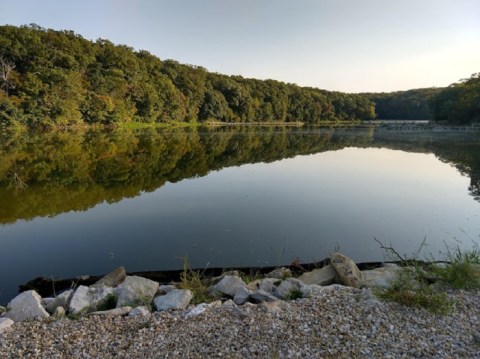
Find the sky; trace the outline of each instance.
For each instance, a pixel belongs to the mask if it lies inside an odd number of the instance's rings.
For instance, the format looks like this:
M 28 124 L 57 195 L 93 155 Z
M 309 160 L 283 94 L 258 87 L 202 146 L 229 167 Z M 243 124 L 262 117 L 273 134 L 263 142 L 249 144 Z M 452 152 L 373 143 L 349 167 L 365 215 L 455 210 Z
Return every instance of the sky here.
M 108 39 L 117 44 L 125 44 L 137 50 L 147 50 L 161 58 L 205 67 L 210 71 L 250 78 L 271 79 L 330 90 L 349 92 L 385 92 L 415 88 L 447 86 L 480 71 L 480 0 L 129 0 L 0 0 L 0 25 L 24 25 L 32 23 L 57 30 L 72 30 L 88 39 Z

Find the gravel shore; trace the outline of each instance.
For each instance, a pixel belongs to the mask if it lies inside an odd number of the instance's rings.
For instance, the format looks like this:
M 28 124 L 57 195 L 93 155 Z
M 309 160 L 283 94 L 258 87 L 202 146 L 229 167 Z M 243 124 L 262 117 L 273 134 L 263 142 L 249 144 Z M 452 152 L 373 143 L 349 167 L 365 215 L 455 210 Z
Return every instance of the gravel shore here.
M 455 302 L 453 308 L 448 315 L 435 315 L 423 309 L 405 307 L 394 303 L 366 300 L 366 290 L 335 286 L 312 297 L 293 301 L 213 308 L 197 316 L 186 319 L 185 314 L 190 310 L 154 313 L 145 317 L 110 317 L 88 316 L 78 320 L 40 321 L 17 323 L 8 331 L 0 335 L 0 358 L 208 358 L 213 357 L 238 358 L 480 358 L 480 291 L 450 291 L 447 296 Z

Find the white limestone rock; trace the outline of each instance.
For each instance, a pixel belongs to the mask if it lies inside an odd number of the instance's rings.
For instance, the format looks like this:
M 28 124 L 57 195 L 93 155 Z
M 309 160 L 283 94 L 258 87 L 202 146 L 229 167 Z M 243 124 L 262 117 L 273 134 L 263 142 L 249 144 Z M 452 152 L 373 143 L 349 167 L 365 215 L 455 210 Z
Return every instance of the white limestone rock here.
M 233 308 L 238 306 L 234 303 L 234 301 L 230 299 L 229 299 L 224 302 L 223 301 L 222 307 L 229 308 Z
M 50 297 L 45 297 L 47 298 L 42 298 L 41 302 L 42 306 L 46 309 L 46 306 L 54 300 L 56 298 Z
M 58 307 L 60 306 L 64 308 L 64 309 L 68 308 L 68 305 L 74 293 L 74 289 L 70 289 L 61 293 L 54 298 L 47 304 L 46 304 L 45 308 L 49 313 L 53 314 L 57 308 Z
M 247 288 L 253 291 L 258 290 L 260 290 L 273 294 L 275 289 L 276 285 L 279 285 L 282 281 L 276 278 L 263 278 L 265 279 L 254 280 L 256 281 L 250 282 L 247 286 Z
M 174 289 L 177 289 L 175 285 L 159 285 L 159 287 L 157 291 L 156 296 L 161 295 L 167 294 L 169 292 Z
M 215 284 L 219 282 L 226 276 L 231 276 L 240 277 L 240 273 L 239 272 L 235 270 L 230 270 L 232 271 L 227 271 L 223 273 L 219 276 L 212 278 L 212 283 Z
M 7 312 L 3 314 L 3 316 L 9 318 L 15 322 L 22 322 L 27 320 L 31 320 L 37 318 L 44 318 L 49 317 L 48 311 L 46 312 L 41 303 L 42 299 L 38 293 L 34 290 L 30 290 L 21 293 L 18 295 L 8 303 L 7 308 Z
M 150 305 L 157 292 L 159 287 L 159 283 L 148 279 L 136 276 L 127 276 L 122 284 L 119 294 L 116 307 L 119 308 L 125 306 L 131 306 L 133 307 L 146 305 Z
M 219 300 L 209 303 L 202 303 L 196 306 L 189 312 L 185 315 L 186 320 L 187 319 L 193 317 L 195 317 L 201 314 L 207 310 L 213 308 L 217 308 L 221 306 L 222 306 L 222 302 Z
M 280 267 L 266 274 L 265 277 L 279 279 L 284 279 L 288 278 L 292 276 L 291 270 L 287 268 L 283 267 Z
M 310 272 L 303 273 L 298 279 L 307 285 L 314 284 L 323 286 L 328 285 L 333 283 L 337 275 L 336 270 L 330 265 L 317 269 L 315 269 Z
M 234 303 L 237 305 L 241 305 L 249 301 L 250 297 L 253 292 L 253 291 L 250 290 L 246 288 L 240 288 L 235 295 L 233 299 Z
M 267 292 L 263 290 L 259 290 L 251 294 L 250 298 L 256 303 L 269 302 L 277 301 L 279 299 L 278 298 Z
M 171 309 L 184 309 L 188 306 L 190 302 L 193 297 L 192 292 L 188 290 L 175 289 L 164 295 L 159 296 L 154 299 L 154 304 L 157 311 L 163 311 Z
M 56 309 L 52 315 L 52 316 L 54 320 L 58 320 L 64 318 L 66 315 L 66 311 L 64 307 L 60 306 L 56 308 Z
M 151 315 L 151 311 L 150 311 L 149 307 L 145 306 L 140 306 L 132 309 L 128 314 L 128 316 L 147 316 Z
M 97 288 L 93 287 L 79 286 L 75 291 L 68 306 L 68 310 L 70 314 L 78 314 L 85 313 L 98 310 L 97 309 L 101 306 L 105 304 L 111 297 L 116 295 L 116 291 L 115 288 L 107 287 L 101 287 Z
M 241 278 L 237 276 L 225 275 L 213 288 L 214 291 L 217 291 L 235 298 L 236 293 L 240 290 L 246 288 L 246 285 Z
M 376 287 L 385 288 L 389 288 L 394 281 L 397 276 L 402 269 L 398 266 L 391 266 L 387 267 L 382 267 L 376 268 L 372 270 L 368 270 L 362 271 L 363 279 L 366 286 L 371 288 Z
M 111 317 L 118 316 L 124 316 L 128 314 L 132 309 L 132 307 L 128 306 L 123 306 L 125 307 L 116 308 L 108 310 L 102 311 L 97 311 L 89 313 L 87 314 L 90 316 L 94 315 L 99 316 L 113 316 Z
M 363 277 L 362 273 L 358 268 L 354 261 L 344 255 L 340 253 L 336 252 L 330 256 L 330 263 L 335 270 L 340 280 L 344 285 L 357 288 L 364 286 Z
M 323 287 L 319 285 L 315 284 L 308 284 L 310 285 L 305 285 L 300 288 L 300 290 L 302 293 L 302 297 L 305 298 L 314 297 L 316 294 L 321 293 Z
M 103 277 L 91 286 L 92 287 L 116 287 L 122 283 L 125 279 L 126 277 L 126 273 L 125 268 L 122 266 L 117 268 Z
M 208 304 L 206 303 L 201 303 L 193 308 L 192 310 L 188 312 L 185 316 L 186 319 L 193 317 L 195 317 L 201 314 L 207 310 L 208 308 Z
M 289 299 L 290 295 L 295 291 L 300 291 L 300 288 L 305 284 L 299 280 L 295 278 L 289 278 L 285 280 L 279 285 L 280 286 L 274 288 L 274 292 L 273 293 L 277 298 L 284 299 Z
M 4 317 L 1 317 L 0 320 L 0 334 L 7 331 L 8 329 L 9 331 L 11 327 L 14 323 L 14 321 L 12 319 Z

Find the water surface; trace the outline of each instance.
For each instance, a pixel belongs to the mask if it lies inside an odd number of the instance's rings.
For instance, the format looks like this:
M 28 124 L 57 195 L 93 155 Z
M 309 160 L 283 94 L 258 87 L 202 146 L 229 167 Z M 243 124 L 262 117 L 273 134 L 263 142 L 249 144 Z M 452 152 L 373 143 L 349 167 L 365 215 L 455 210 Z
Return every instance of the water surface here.
M 357 261 L 377 261 L 385 258 L 374 237 L 393 246 L 401 253 L 413 254 L 426 236 L 425 255 L 440 257 L 439 251 L 445 251 L 445 244 L 469 249 L 480 240 L 480 211 L 479 194 L 480 142 L 477 134 L 401 133 L 373 127 L 343 129 L 227 128 L 204 130 L 181 130 L 95 131 L 4 136 L 0 149 L 0 302 L 5 302 L 15 294 L 17 285 L 40 275 L 58 278 L 89 274 L 103 274 L 122 264 L 130 271 L 180 269 L 182 265 L 180 257 L 187 255 L 193 267 L 233 267 L 289 264 L 295 257 L 306 262 L 321 260 L 337 248 Z

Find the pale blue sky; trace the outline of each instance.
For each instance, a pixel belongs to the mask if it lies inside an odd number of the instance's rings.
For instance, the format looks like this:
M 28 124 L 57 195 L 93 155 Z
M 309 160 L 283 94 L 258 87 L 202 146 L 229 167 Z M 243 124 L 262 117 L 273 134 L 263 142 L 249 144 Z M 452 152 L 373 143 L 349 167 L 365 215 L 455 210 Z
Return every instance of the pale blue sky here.
M 211 71 L 263 79 L 270 78 L 302 85 L 349 92 L 403 90 L 422 87 L 445 86 L 480 71 L 480 0 L 235 0 L 41 0 L 0 0 L 0 24 L 20 25 L 34 23 L 47 28 L 73 30 L 88 39 L 102 38 L 139 49 L 145 49 L 163 59 L 171 58 L 181 62 L 204 66 Z

